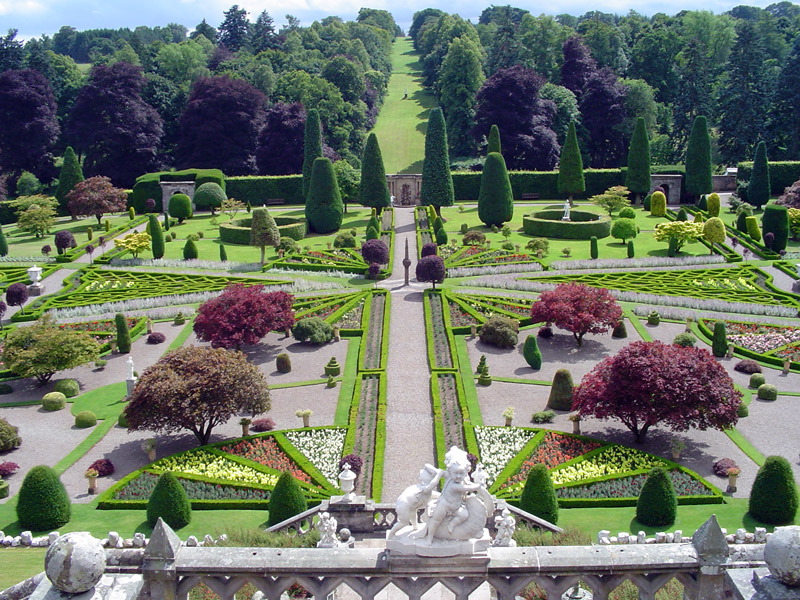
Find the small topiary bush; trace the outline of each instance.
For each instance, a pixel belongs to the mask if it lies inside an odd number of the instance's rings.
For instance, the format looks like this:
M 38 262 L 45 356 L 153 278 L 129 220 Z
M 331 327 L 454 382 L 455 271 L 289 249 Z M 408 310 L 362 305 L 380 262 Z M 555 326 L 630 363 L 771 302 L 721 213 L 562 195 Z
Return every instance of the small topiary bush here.
M 287 236 L 282 236 L 277 249 L 282 250 L 286 253 L 293 253 L 298 252 L 299 246 L 296 240 Z
M 318 317 L 311 317 L 302 319 L 296 323 L 293 329 L 293 334 L 296 339 L 301 342 L 306 342 L 314 344 L 323 344 L 329 342 L 333 339 L 333 329 L 331 325 Z
M 536 336 L 546 339 L 552 338 L 553 334 L 552 328 L 548 326 L 542 326 L 538 331 Z
M 221 206 L 227 197 L 224 191 L 218 183 L 214 182 L 206 182 L 197 187 L 194 194 L 194 200 L 196 207 L 204 209 L 210 209 L 212 213 Z
M 22 528 L 37 531 L 53 531 L 64 525 L 69 521 L 71 514 L 71 505 L 66 491 L 57 474 L 51 467 L 41 465 L 33 467 L 26 475 L 20 488 L 16 510 L 18 519 Z
M 6 452 L 15 449 L 21 445 L 21 439 L 18 433 L 18 427 L 12 426 L 5 418 L 0 418 L 0 452 Z
M 55 382 L 54 387 L 54 391 L 63 393 L 66 398 L 76 397 L 80 392 L 80 387 L 78 382 L 73 379 L 62 379 Z
M 533 466 L 528 475 L 520 500 L 520 508 L 551 523 L 556 524 L 558 519 L 558 503 L 551 477 L 545 465 L 538 463 Z
M 778 525 L 790 523 L 794 520 L 798 509 L 798 492 L 790 464 L 785 458 L 778 456 L 768 456 L 759 470 L 752 487 L 749 503 L 749 512 L 752 517 L 765 524 Z
M 638 498 L 636 509 L 636 520 L 643 525 L 654 526 L 665 526 L 673 524 L 677 515 L 677 498 L 673 484 L 666 470 L 661 467 L 655 467 L 649 473 Z
M 344 232 L 337 235 L 333 243 L 334 248 L 356 248 L 356 239 L 350 232 Z
M 255 432 L 265 432 L 273 430 L 275 427 L 275 423 L 273 419 L 269 417 L 261 417 L 263 418 L 254 419 L 251 424 L 250 429 Z
M 758 373 L 762 373 L 762 368 L 757 361 L 750 359 L 745 359 L 740 361 L 734 366 L 734 370 L 747 374 Z
M 618 218 L 622 218 L 635 219 L 636 215 L 635 210 L 631 207 L 625 207 L 620 210 L 618 214 Z
M 125 412 L 123 411 L 119 416 L 117 421 L 117 425 L 122 428 L 127 428 L 129 425 L 127 416 Z
M 98 459 L 92 463 L 89 467 L 89 469 L 93 469 L 97 471 L 98 475 L 101 477 L 110 475 L 114 473 L 115 469 L 113 463 L 108 459 Z
M 423 244 L 421 251 L 421 259 L 427 256 L 438 255 L 438 244 L 431 242 Z
M 674 338 L 672 344 L 683 347 L 694 347 L 697 340 L 696 336 L 690 332 L 684 332 L 679 334 Z
M 647 315 L 647 322 L 649 325 L 656 326 L 660 324 L 660 315 L 657 311 L 653 311 Z
M 544 423 L 551 423 L 555 416 L 555 412 L 552 410 L 544 410 L 532 414 L 531 421 L 533 423 L 539 424 Z
M 749 409 L 747 405 L 743 403 L 742 402 L 737 410 L 737 415 L 741 418 L 743 418 L 749 416 Z
M 733 459 L 729 458 L 721 458 L 713 463 L 712 468 L 715 474 L 721 477 L 728 477 L 728 470 L 732 468 L 738 468 L 737 463 Z
M 180 225 L 183 221 L 192 217 L 191 199 L 185 194 L 179 193 L 173 195 L 170 199 L 168 205 L 169 216 L 177 218 Z
M 526 248 L 531 251 L 535 254 L 538 254 L 541 250 L 542 255 L 546 255 L 549 250 L 549 240 L 546 238 L 537 237 L 527 242 Z
M 290 473 L 284 472 L 279 479 L 270 497 L 269 510 L 268 527 L 272 526 L 303 512 L 307 509 L 307 503 L 304 495 L 298 483 Z
M 480 331 L 480 340 L 484 343 L 501 348 L 510 348 L 516 345 L 518 338 L 519 322 L 514 319 L 500 316 L 492 316 L 485 322 Z
M 627 338 L 627 333 L 626 326 L 624 321 L 620 321 L 612 330 L 612 338 L 621 339 Z
M 95 414 L 91 411 L 80 411 L 75 417 L 75 427 L 80 428 L 86 428 L 95 426 L 97 423 L 97 418 Z
M 166 342 L 166 337 L 164 333 L 158 332 L 153 332 L 148 335 L 146 342 L 148 344 L 160 344 Z
M 570 370 L 562 368 L 556 371 L 550 391 L 547 406 L 548 408 L 561 411 L 568 411 L 572 409 L 573 395 L 573 381 Z
M 536 335 L 530 334 L 526 339 L 523 346 L 523 356 L 530 367 L 537 370 L 541 368 L 542 362 L 542 357 L 541 352 L 538 346 Z
M 448 243 L 449 239 L 447 232 L 442 228 L 435 232 L 435 240 L 438 245 L 445 245 Z
M 757 398 L 768 401 L 773 401 L 777 399 L 778 391 L 775 385 L 765 383 L 759 386 L 757 392 Z
M 42 400 L 42 405 L 45 410 L 50 411 L 56 411 L 65 408 L 66 404 L 66 396 L 60 392 L 51 392 L 46 394 L 45 394 Z
M 766 384 L 765 376 L 761 373 L 754 373 L 750 376 L 749 383 L 749 387 L 753 389 L 758 389 L 762 385 Z
M 188 239 L 183 249 L 183 256 L 184 260 L 193 260 L 198 258 L 199 254 L 197 246 L 194 240 Z
M 147 519 L 151 527 L 155 525 L 159 517 L 163 519 L 165 523 L 174 529 L 179 529 L 189 524 L 191 520 L 191 505 L 185 490 L 173 473 L 165 472 L 159 478 L 147 504 Z
M 650 206 L 650 211 L 652 216 L 664 217 L 666 215 L 666 211 L 667 203 L 665 195 L 661 191 L 657 191 L 652 194 Z
M 276 358 L 276 368 L 278 372 L 283 373 L 287 373 L 291 372 L 291 359 L 288 353 L 279 353 Z
M 462 245 L 474 245 L 481 246 L 485 244 L 486 240 L 485 234 L 479 231 L 475 230 L 469 230 L 462 238 Z
M 13 389 L 11 385 L 5 383 L 1 383 L 3 384 L 0 384 L 0 395 L 4 395 L 8 394 L 13 393 Z

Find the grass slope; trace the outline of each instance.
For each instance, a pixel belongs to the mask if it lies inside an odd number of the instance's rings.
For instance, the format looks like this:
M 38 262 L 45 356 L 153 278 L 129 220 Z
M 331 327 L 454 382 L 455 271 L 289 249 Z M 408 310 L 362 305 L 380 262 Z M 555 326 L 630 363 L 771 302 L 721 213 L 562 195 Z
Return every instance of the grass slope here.
M 411 38 L 396 38 L 392 51 L 392 74 L 389 81 L 387 95 L 373 131 L 378 139 L 387 174 L 404 173 L 421 173 L 424 150 L 425 135 L 429 109 L 436 106 L 436 99 L 422 87 L 422 76 L 418 53 L 414 51 Z M 409 97 L 403 100 L 405 92 Z

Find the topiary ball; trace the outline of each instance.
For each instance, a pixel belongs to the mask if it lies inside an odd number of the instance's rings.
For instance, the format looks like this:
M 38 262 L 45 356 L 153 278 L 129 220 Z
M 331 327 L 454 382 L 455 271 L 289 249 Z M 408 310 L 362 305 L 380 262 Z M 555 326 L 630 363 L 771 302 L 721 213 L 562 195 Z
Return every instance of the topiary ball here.
M 308 317 L 300 320 L 296 323 L 292 331 L 295 338 L 301 342 L 306 342 L 314 344 L 323 344 L 329 342 L 333 339 L 333 329 L 330 324 L 318 317 Z
M 635 210 L 631 207 L 625 207 L 620 210 L 618 214 L 618 218 L 622 218 L 635 219 L 636 215 Z
M 684 332 L 679 334 L 674 338 L 672 344 L 683 347 L 694 347 L 697 340 L 696 336 L 690 332 Z
M 80 387 L 78 382 L 74 379 L 60 379 L 54 383 L 54 391 L 63 393 L 67 399 L 76 396 L 80 393 Z
M 513 348 L 517 343 L 519 326 L 519 322 L 514 319 L 495 315 L 489 318 L 480 329 L 480 339 L 483 343 L 500 348 Z
M 21 445 L 21 439 L 18 433 L 18 427 L 12 426 L 5 418 L 0 418 L 0 452 L 4 452 L 15 449 Z
M 285 353 L 277 354 L 276 361 L 276 368 L 278 372 L 283 373 L 287 373 L 291 372 L 291 360 L 289 354 Z
M 165 472 L 159 478 L 147 504 L 147 521 L 154 527 L 159 517 L 163 519 L 165 523 L 174 529 L 179 529 L 189 524 L 191 520 L 191 505 L 185 490 L 173 473 Z
M 749 387 L 753 389 L 757 389 L 758 388 L 766 383 L 765 376 L 761 373 L 754 373 L 750 376 L 749 383 Z
M 673 524 L 677 515 L 677 498 L 672 481 L 664 467 L 655 467 L 650 471 L 638 497 L 636 509 L 636 520 L 643 525 L 652 526 L 665 526 Z
M 793 522 L 798 509 L 798 493 L 791 467 L 789 463 L 785 458 L 778 456 L 768 456 L 759 470 L 752 487 L 749 503 L 749 512 L 752 517 L 765 524 L 778 525 Z
M 747 405 L 743 403 L 742 402 L 737 410 L 737 413 L 738 417 L 743 418 L 749 416 L 749 409 Z
M 268 528 L 272 526 L 303 512 L 307 509 L 307 503 L 304 495 L 299 485 L 293 476 L 289 472 L 284 472 L 279 479 L 270 497 L 269 506 Z
M 80 411 L 75 417 L 75 427 L 80 428 L 86 428 L 95 426 L 97 423 L 97 418 L 95 414 L 91 411 Z
M 762 373 L 762 368 L 759 363 L 754 360 L 750 359 L 745 359 L 740 361 L 734 366 L 734 370 L 747 374 L 758 373 Z
M 220 207 L 227 197 L 220 185 L 214 182 L 206 182 L 199 186 L 194 193 L 194 203 L 198 208 L 209 209 L 214 209 Z
M 759 386 L 757 392 L 757 397 L 762 400 L 773 401 L 777 399 L 778 391 L 775 385 L 765 383 Z
M 68 495 L 56 472 L 50 467 L 43 465 L 32 467 L 25 477 L 21 486 L 16 509 L 17 517 L 22 528 L 31 530 L 48 532 L 58 529 L 69 521 L 71 514 L 71 507 Z
M 148 335 L 146 342 L 148 344 L 159 344 L 165 342 L 166 338 L 165 334 L 158 332 L 153 332 Z
M 120 427 L 124 428 L 128 428 L 129 425 L 127 416 L 124 410 L 119 416 L 117 421 L 117 425 Z
M 65 408 L 66 404 L 66 396 L 62 393 L 53 391 L 45 394 L 42 400 L 42 405 L 45 410 L 50 411 L 56 411 Z

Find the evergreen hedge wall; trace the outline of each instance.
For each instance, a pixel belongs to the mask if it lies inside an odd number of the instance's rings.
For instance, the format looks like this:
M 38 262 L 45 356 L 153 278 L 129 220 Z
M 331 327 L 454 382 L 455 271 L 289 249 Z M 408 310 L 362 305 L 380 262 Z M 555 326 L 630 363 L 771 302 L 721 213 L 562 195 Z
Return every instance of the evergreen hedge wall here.
M 790 186 L 796 181 L 800 180 L 800 161 L 770 161 L 768 165 L 770 180 L 770 192 L 773 196 L 782 194 L 785 188 Z M 747 162 L 740 162 L 737 166 L 738 170 L 737 179 L 748 182 L 751 176 L 753 163 L 751 160 Z
M 302 175 L 274 176 L 248 176 L 230 177 L 226 179 L 228 197 L 245 203 L 249 202 L 253 206 L 262 206 L 268 199 L 283 198 L 287 204 L 297 204 L 302 205 L 306 202 L 302 192 Z
M 567 198 L 566 194 L 560 194 L 557 187 L 558 171 L 543 172 L 527 171 L 509 171 L 509 178 L 511 183 L 514 200 L 522 200 L 522 193 L 538 193 L 541 199 L 550 199 Z M 619 169 L 588 169 L 584 171 L 586 190 L 583 194 L 576 194 L 575 198 L 585 198 L 602 193 L 609 188 L 618 185 L 623 185 L 625 178 L 623 171 Z M 481 176 L 481 172 L 457 172 L 452 174 L 456 202 L 467 200 L 476 201 L 479 195 Z
M 220 224 L 219 229 L 221 242 L 225 243 L 249 245 L 250 241 L 250 228 L 252 221 L 252 217 L 247 217 Z M 305 220 L 296 218 L 277 216 L 273 216 L 279 230 L 281 237 L 289 237 L 300 242 L 306 236 L 306 224 Z

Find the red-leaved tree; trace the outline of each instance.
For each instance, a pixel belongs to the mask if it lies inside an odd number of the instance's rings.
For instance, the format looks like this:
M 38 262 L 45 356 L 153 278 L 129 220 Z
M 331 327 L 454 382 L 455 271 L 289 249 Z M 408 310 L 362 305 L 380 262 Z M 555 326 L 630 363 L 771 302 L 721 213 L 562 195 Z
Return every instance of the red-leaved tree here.
M 435 290 L 436 283 L 442 283 L 446 276 L 446 270 L 443 259 L 437 255 L 424 256 L 419 260 L 416 266 L 416 277 L 419 282 L 431 282 Z
M 543 292 L 532 306 L 531 314 L 533 322 L 545 322 L 572 332 L 579 346 L 581 346 L 584 335 L 588 333 L 603 334 L 618 324 L 622 316 L 622 310 L 608 290 L 572 283 L 558 285 L 555 289 Z
M 242 284 L 232 284 L 221 295 L 200 305 L 194 324 L 194 331 L 199 339 L 210 342 L 214 348 L 239 348 L 243 345 L 256 344 L 271 330 L 284 330 L 294 325 L 293 296 L 283 291 L 265 293 L 263 285 L 246 286 Z
M 573 392 L 573 410 L 578 410 L 582 417 L 591 416 L 600 419 L 618 419 L 633 433 L 637 442 L 643 441 L 649 428 L 657 424 L 665 426 L 674 431 L 685 431 L 691 428 L 705 429 L 710 428 L 723 429 L 733 426 L 737 423 L 742 394 L 734 388 L 734 382 L 723 368 L 706 349 L 640 341 L 631 344 L 612 357 L 606 358 L 587 374 Z
M 96 176 L 77 183 L 67 195 L 69 212 L 74 216 L 95 216 L 100 226 L 103 213 L 120 212 L 126 210 L 127 194 L 123 189 L 117 188 L 112 185 L 110 178 L 101 176 Z

